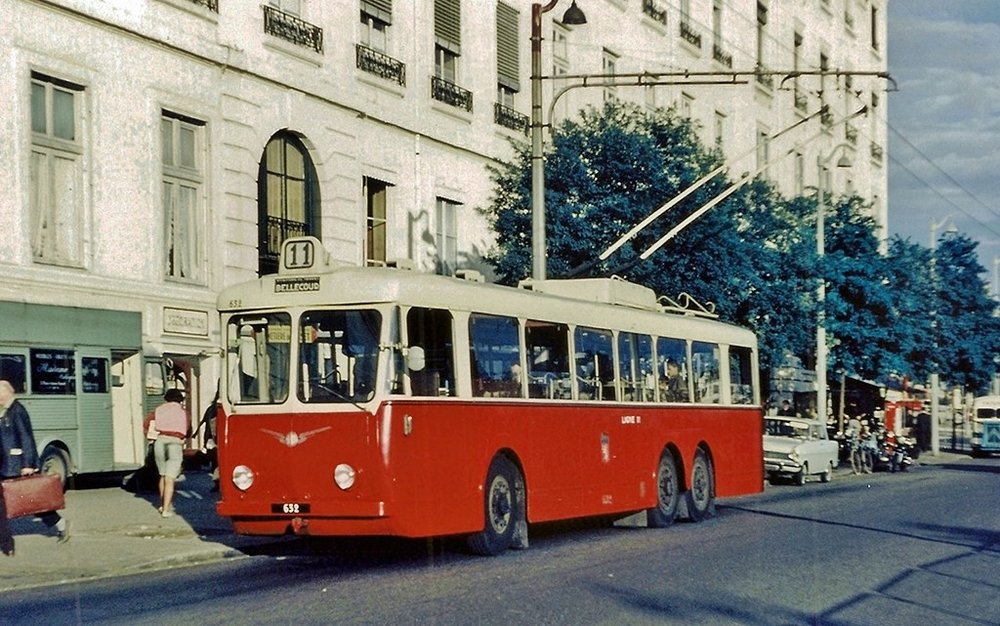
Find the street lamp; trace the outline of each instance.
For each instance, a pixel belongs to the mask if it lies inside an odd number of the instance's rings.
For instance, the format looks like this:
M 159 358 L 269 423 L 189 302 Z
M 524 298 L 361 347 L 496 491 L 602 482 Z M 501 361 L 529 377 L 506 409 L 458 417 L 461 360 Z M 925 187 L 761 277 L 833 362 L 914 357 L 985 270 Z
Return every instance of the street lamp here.
M 817 296 L 816 364 L 817 418 L 825 423 L 827 419 L 827 344 L 825 322 L 825 278 L 821 270 L 819 277 Z M 835 147 L 824 159 L 821 154 L 817 158 L 818 173 L 817 192 L 817 255 L 820 261 L 825 253 L 825 173 L 826 166 L 837 152 L 843 148 L 844 152 L 838 160 L 836 166 L 842 168 L 852 167 L 852 163 L 845 151 L 851 146 L 844 143 Z M 839 430 L 843 432 L 842 418 L 839 424 Z
M 541 27 L 542 15 L 554 8 L 559 0 L 551 0 L 546 4 L 532 3 L 531 49 L 531 118 L 532 152 L 531 162 L 532 186 L 532 248 L 533 266 L 532 277 L 536 280 L 544 280 L 546 275 L 545 209 L 544 202 L 544 182 L 542 98 L 541 45 L 542 40 Z M 586 23 L 586 17 L 573 0 L 571 5 L 563 15 L 562 23 L 566 25 L 581 25 Z
M 940 451 L 939 422 L 939 403 L 940 385 L 937 360 L 939 343 L 936 305 L 930 312 L 933 336 L 933 349 L 934 353 L 930 361 L 931 371 L 929 378 L 931 413 L 931 430 L 930 434 L 931 444 L 931 454 L 937 456 Z M 937 244 L 936 231 L 943 226 L 952 218 L 950 214 L 938 223 L 931 219 L 929 246 L 931 253 L 930 267 L 932 283 L 935 290 L 935 303 L 937 297 L 936 250 Z M 953 225 L 945 232 L 957 231 Z

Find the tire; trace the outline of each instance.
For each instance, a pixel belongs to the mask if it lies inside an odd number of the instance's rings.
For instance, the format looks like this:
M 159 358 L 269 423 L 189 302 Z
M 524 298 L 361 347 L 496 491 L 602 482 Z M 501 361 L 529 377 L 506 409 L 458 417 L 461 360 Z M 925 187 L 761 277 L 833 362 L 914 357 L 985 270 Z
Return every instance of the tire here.
M 484 530 L 468 537 L 468 545 L 475 554 L 486 556 L 496 556 L 509 549 L 512 545 L 518 523 L 523 521 L 524 501 L 523 480 L 517 467 L 505 456 L 497 456 L 492 461 L 487 474 L 484 498 Z
M 677 516 L 680 503 L 680 488 L 676 465 L 672 453 L 668 450 L 664 450 L 660 458 L 656 475 L 657 495 L 657 506 L 647 510 L 647 526 L 653 528 L 665 528 L 672 525 Z
M 833 461 L 831 461 L 828 466 L 827 470 L 821 474 L 821 482 L 826 483 L 830 483 L 833 477 L 834 465 Z
M 795 485 L 801 486 L 805 484 L 807 480 L 808 472 L 808 464 L 804 462 L 802 469 L 799 473 L 795 475 Z
M 696 453 L 693 461 L 690 487 L 685 494 L 688 514 L 689 519 L 694 522 L 699 522 L 715 515 L 715 507 L 714 474 L 711 463 L 704 450 L 700 449 Z
M 43 451 L 40 462 L 41 473 L 47 474 L 59 476 L 64 490 L 66 488 L 69 476 L 69 460 L 67 454 L 59 448 L 52 446 L 48 446 Z

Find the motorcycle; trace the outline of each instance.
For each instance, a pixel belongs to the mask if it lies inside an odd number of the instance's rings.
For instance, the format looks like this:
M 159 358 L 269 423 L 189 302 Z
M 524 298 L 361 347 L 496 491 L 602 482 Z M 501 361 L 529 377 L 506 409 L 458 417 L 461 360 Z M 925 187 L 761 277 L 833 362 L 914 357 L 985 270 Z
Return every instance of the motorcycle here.
M 877 436 L 877 446 L 873 455 L 873 470 L 887 470 L 891 472 L 906 471 L 913 463 L 913 459 L 910 454 L 910 449 L 914 444 L 901 440 L 909 438 L 898 437 L 891 431 L 882 431 Z

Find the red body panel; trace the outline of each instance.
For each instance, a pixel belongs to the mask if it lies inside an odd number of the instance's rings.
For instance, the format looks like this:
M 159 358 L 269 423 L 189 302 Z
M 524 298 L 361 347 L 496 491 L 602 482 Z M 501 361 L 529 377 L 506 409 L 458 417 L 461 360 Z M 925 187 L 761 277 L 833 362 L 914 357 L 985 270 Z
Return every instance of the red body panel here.
M 307 533 L 321 535 L 361 535 L 382 534 L 417 537 L 477 532 L 484 524 L 483 486 L 491 459 L 502 450 L 522 468 L 526 485 L 529 523 L 638 511 L 656 505 L 655 472 L 661 452 L 668 444 L 679 451 L 683 482 L 688 483 L 694 454 L 700 445 L 709 452 L 715 474 L 716 494 L 721 497 L 759 492 L 763 489 L 762 416 L 759 407 L 722 407 L 492 401 L 393 399 L 380 405 L 375 415 L 364 413 L 249 414 L 244 406 L 239 414 L 220 420 L 221 514 L 232 518 L 236 531 L 245 534 Z M 230 479 L 234 465 L 249 465 L 256 478 L 247 492 L 238 491 Z M 345 492 L 333 482 L 334 467 L 345 462 L 356 470 L 356 483 Z M 309 504 L 309 514 L 272 513 L 273 506 L 285 504 Z

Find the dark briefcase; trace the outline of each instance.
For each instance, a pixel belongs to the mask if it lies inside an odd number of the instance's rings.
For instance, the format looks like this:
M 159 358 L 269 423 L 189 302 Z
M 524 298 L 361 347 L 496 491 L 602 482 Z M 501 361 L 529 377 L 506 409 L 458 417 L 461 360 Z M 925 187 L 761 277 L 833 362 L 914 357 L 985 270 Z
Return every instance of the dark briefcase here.
M 35 474 L 17 478 L 2 480 L 3 495 L 8 519 L 13 519 L 58 510 L 65 508 L 65 500 L 61 481 L 58 476 L 45 474 Z

